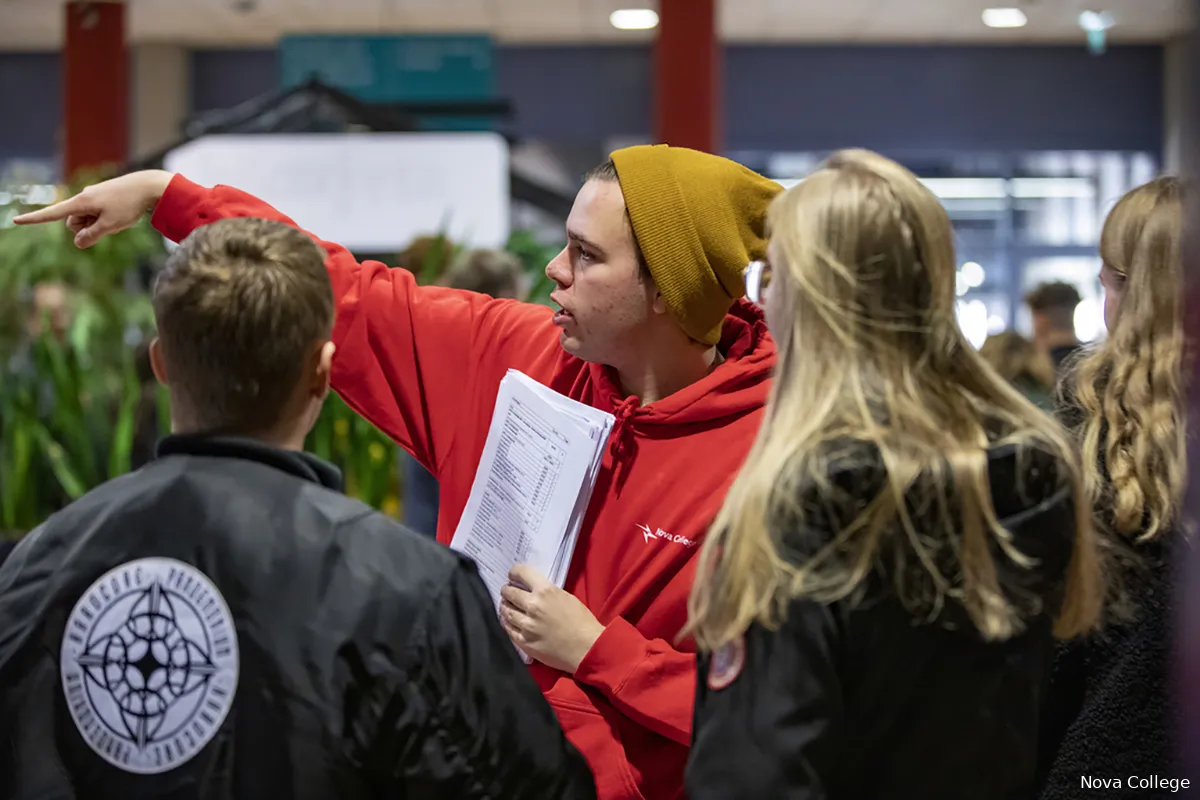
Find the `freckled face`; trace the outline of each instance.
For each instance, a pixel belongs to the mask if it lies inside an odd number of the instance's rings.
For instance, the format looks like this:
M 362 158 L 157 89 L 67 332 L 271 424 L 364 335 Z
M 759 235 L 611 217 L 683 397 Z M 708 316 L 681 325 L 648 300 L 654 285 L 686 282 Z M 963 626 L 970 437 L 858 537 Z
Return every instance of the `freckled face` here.
M 644 346 L 648 327 L 654 318 L 655 288 L 641 278 L 636 243 L 627 217 L 624 199 L 619 182 L 592 179 L 579 192 L 567 221 L 568 244 L 547 266 L 545 274 L 558 285 L 550 298 L 563 309 L 553 319 L 561 329 L 560 344 L 568 352 L 586 361 L 615 366 L 628 361 L 631 353 Z

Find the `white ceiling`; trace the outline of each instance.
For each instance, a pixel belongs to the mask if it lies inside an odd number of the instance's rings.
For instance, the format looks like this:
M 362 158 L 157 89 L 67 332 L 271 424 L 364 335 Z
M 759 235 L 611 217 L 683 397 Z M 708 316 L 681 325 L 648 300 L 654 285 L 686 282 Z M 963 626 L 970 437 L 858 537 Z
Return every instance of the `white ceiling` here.
M 658 0 L 128 0 L 128 28 L 131 42 L 175 43 L 193 46 L 265 46 L 287 32 L 399 33 L 404 32 L 489 32 L 504 42 L 645 42 L 652 34 L 614 30 L 607 20 L 612 9 L 656 5 Z M 721 32 L 727 41 L 747 42 L 940 43 L 1002 44 L 1017 43 L 1084 43 L 1084 37 L 1076 22 L 1080 10 L 1110 10 L 1118 23 L 1108 36 L 1111 42 L 1160 42 L 1185 32 L 1187 0 L 842 0 L 718 0 Z M 63 0 L 0 0 L 0 50 L 57 48 L 61 40 Z M 1025 11 L 1030 23 L 1022 29 L 996 30 L 983 26 L 980 12 L 989 5 L 1018 5 Z

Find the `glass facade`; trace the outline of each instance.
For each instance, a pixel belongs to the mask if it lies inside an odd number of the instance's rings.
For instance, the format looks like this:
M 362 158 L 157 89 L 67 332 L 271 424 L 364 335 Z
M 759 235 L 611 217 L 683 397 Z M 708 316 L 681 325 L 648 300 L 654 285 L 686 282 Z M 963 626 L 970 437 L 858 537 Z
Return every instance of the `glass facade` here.
M 1065 280 L 1077 287 L 1083 300 L 1076 313 L 1076 330 L 1080 340 L 1091 341 L 1103 335 L 1098 246 L 1103 220 L 1114 203 L 1129 190 L 1157 176 L 1159 168 L 1155 155 L 1138 152 L 1057 151 L 1010 154 L 959 154 L 900 157 L 944 203 L 954 225 L 959 262 L 959 319 L 969 339 L 978 347 L 988 335 L 1012 328 L 1028 336 L 1033 325 L 1023 297 L 1040 283 Z M 735 153 L 732 157 L 785 183 L 802 177 L 818 165 L 826 153 Z

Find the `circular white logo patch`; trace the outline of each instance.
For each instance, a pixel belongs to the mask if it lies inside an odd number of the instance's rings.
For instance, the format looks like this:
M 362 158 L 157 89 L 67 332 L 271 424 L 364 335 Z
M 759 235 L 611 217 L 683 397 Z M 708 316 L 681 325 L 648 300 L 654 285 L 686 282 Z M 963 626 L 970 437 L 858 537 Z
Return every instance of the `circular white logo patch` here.
M 218 732 L 232 704 L 238 679 L 239 661 L 236 631 L 226 602 L 211 581 L 195 567 L 172 559 L 149 558 L 129 562 L 106 573 L 83 594 L 67 621 L 62 644 L 60 667 L 68 707 L 81 735 L 98 755 L 122 770 L 143 775 L 170 771 L 192 759 Z

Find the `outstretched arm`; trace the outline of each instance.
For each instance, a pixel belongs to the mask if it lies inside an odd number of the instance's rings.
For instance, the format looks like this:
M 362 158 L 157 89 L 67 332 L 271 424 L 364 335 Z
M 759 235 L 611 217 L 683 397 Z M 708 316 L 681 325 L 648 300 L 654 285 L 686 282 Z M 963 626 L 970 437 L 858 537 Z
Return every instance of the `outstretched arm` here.
M 406 448 L 437 474 L 469 394 L 463 388 L 474 384 L 483 366 L 502 376 L 507 365 L 499 347 L 516 355 L 529 350 L 527 339 L 543 332 L 536 321 L 547 315 L 543 309 L 439 287 L 418 287 L 410 272 L 370 261 L 359 264 L 344 247 L 314 238 L 327 251 L 327 265 L 336 298 L 337 316 L 334 338 L 338 348 L 332 385 L 351 407 Z M 152 209 L 155 228 L 178 243 L 198 227 L 228 217 L 255 217 L 274 220 L 296 227 L 293 221 L 263 201 L 229 186 L 201 187 L 180 176 L 159 170 L 134 173 L 93 185 L 68 200 L 16 218 L 19 225 L 63 220 L 76 235 L 76 245 L 87 248 L 103 237 L 132 226 Z

